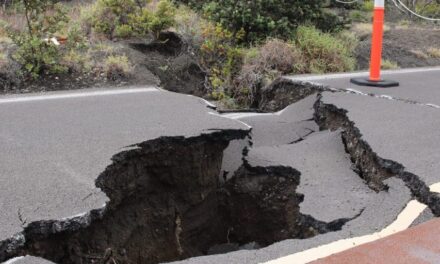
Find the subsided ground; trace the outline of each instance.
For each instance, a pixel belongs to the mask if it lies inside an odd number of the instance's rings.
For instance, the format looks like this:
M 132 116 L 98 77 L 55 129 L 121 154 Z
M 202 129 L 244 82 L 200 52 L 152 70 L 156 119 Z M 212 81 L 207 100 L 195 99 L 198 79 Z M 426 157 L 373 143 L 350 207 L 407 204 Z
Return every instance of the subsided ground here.
M 25 96 L 4 96 L 0 98 L 1 151 L 9 154 L 0 160 L 2 208 L 0 240 L 0 261 L 35 262 L 29 255 L 57 263 L 157 263 L 173 261 L 184 263 L 283 263 L 284 258 L 299 264 L 313 260 L 306 253 L 335 241 L 354 241 L 351 246 L 361 243 L 357 238 L 366 236 L 374 240 L 392 226 L 392 233 L 440 215 L 440 199 L 433 188 L 440 180 L 438 176 L 440 94 L 436 85 L 440 68 L 388 72 L 385 77 L 401 81 L 402 87 L 385 90 L 353 87 L 348 78 L 364 74 L 293 77 L 284 77 L 266 93 L 268 108 L 276 110 L 271 113 L 217 113 L 210 104 L 200 98 L 167 92 L 153 87 L 36 94 Z M 277 91 L 289 91 L 291 100 L 276 103 Z M 336 252 L 320 250 L 314 259 Z M 402 214 L 410 215 L 402 221 Z

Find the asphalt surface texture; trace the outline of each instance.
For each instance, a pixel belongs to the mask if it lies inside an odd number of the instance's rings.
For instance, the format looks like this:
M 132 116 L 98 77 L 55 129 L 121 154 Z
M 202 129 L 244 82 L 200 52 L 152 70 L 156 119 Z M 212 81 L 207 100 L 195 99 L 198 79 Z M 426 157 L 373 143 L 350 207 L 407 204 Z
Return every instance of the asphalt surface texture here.
M 333 74 L 317 76 L 287 76 L 286 78 L 291 80 L 298 81 L 311 82 L 337 89 L 347 89 L 361 92 L 366 94 L 370 94 L 387 98 L 391 97 L 400 100 L 429 105 L 440 109 L 440 92 L 439 85 L 440 67 L 435 67 L 431 68 L 424 68 L 383 71 L 381 79 L 397 81 L 400 83 L 400 87 L 383 88 L 360 86 L 351 83 L 350 78 L 367 78 L 368 80 L 369 73 L 365 72 L 342 74 Z
M 261 147 L 255 148 L 250 151 L 248 159 L 250 164 L 256 166 L 275 166 L 280 165 L 295 168 L 301 172 L 301 182 L 296 192 L 304 194 L 304 200 L 301 204 L 301 212 L 311 216 L 320 221 L 329 222 L 343 218 L 353 218 L 361 213 L 372 201 L 376 193 L 367 187 L 361 178 L 351 169 L 352 165 L 350 158 L 345 151 L 340 132 L 332 132 L 324 131 L 313 134 L 305 140 L 296 144 L 291 144 L 272 147 Z
M 300 183 L 296 191 L 304 195 L 304 200 L 300 205 L 301 212 L 321 221 L 328 222 L 342 218 L 352 218 L 340 230 L 304 239 L 288 239 L 258 250 L 242 250 L 224 254 L 196 257 L 172 263 L 199 264 L 239 263 L 244 264 L 268 263 L 272 264 L 307 263 L 318 258 L 304 258 L 303 254 L 315 250 L 325 252 L 321 257 L 340 252 L 342 248 L 319 250 L 323 246 L 349 241 L 345 249 L 358 245 L 350 239 L 367 236 L 374 236 L 373 240 L 435 218 L 430 209 L 412 210 L 410 204 L 415 202 L 413 194 L 401 179 L 392 177 L 384 181 L 389 189 L 378 192 L 371 190 L 357 172 L 342 140 L 341 131 L 320 131 L 314 120 L 314 105 L 317 100 L 345 111 L 348 118 L 359 130 L 363 139 L 380 158 L 400 163 L 407 171 L 417 175 L 428 187 L 440 182 L 439 168 L 440 148 L 440 106 L 439 68 L 385 72 L 384 78 L 401 82 L 401 87 L 382 89 L 350 85 L 349 78 L 367 75 L 362 73 L 316 76 L 287 76 L 289 80 L 316 84 L 329 89 L 319 96 L 312 95 L 276 113 L 232 113 L 220 115 L 207 107 L 207 103 L 199 98 L 160 91 L 153 88 L 128 93 L 72 96 L 57 92 L 52 99 L 30 99 L 34 96 L 0 98 L 0 148 L 9 155 L 0 159 L 2 215 L 0 221 L 0 240 L 19 232 L 26 223 L 43 219 L 60 219 L 77 215 L 104 206 L 107 199 L 94 185 L 94 180 L 110 163 L 110 157 L 131 145 L 162 136 L 195 136 L 221 129 L 253 129 L 249 138 L 233 141 L 225 151 L 221 177 L 227 181 L 245 161 L 252 166 L 289 166 L 301 172 Z M 18 259 L 13 263 L 35 263 L 31 257 Z M 405 224 L 397 224 L 403 218 L 407 219 Z M 391 232 L 380 232 L 391 227 Z

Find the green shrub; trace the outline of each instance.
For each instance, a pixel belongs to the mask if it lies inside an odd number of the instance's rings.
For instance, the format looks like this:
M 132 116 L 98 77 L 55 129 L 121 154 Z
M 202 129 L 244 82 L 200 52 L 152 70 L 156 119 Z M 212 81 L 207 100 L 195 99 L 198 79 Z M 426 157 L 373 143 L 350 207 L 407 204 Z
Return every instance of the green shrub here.
M 300 49 L 308 64 L 308 71 L 315 73 L 336 72 L 354 71 L 355 63 L 351 48 L 346 46 L 344 42 L 327 33 L 324 33 L 311 26 L 300 26 L 297 31 L 295 40 L 296 46 Z
M 233 75 L 237 73 L 241 67 L 243 56 L 241 49 L 235 47 L 237 39 L 231 32 L 224 28 L 219 24 L 215 25 L 208 23 L 203 26 L 202 33 L 204 41 L 200 48 L 200 63 L 207 73 L 208 73 L 211 86 L 211 96 L 215 99 L 222 99 L 228 94 L 228 90 L 231 86 L 231 82 L 233 78 Z
M 416 5 L 416 12 L 421 14 L 425 16 L 432 17 L 438 17 L 440 14 L 440 2 L 436 1 L 427 2 L 423 1 L 418 1 Z
M 153 18 L 153 15 L 151 11 L 145 8 L 144 7 L 139 14 L 132 14 L 130 17 L 130 23 L 129 21 L 130 27 L 134 28 L 133 29 L 133 33 L 140 36 L 144 36 L 148 35 L 151 31 L 151 22 Z
M 108 37 L 112 38 L 115 30 L 117 27 L 128 23 L 130 19 L 130 15 L 134 13 L 137 7 L 134 0 L 98 0 L 92 8 L 93 12 L 90 17 L 87 17 L 93 29 L 98 33 L 102 33 Z
M 174 25 L 176 9 L 168 0 L 160 0 L 157 4 L 155 10 L 150 6 L 145 4 L 151 1 L 149 0 L 145 2 L 132 0 L 98 0 L 91 9 L 93 12 L 84 12 L 83 17 L 83 22 L 87 27 L 88 25 L 97 32 L 103 34 L 110 39 L 114 37 L 127 38 L 134 36 L 145 36 L 151 33 L 157 38 L 160 32 Z
M 14 43 L 19 47 L 12 56 L 23 68 L 25 74 L 35 79 L 45 74 L 56 74 L 66 72 L 67 70 L 60 62 L 60 53 L 57 47 L 41 39 L 41 38 L 24 34 L 17 34 L 12 37 Z
M 362 5 L 361 10 L 365 12 L 372 12 L 374 8 L 374 1 L 372 0 L 364 0 Z
M 118 38 L 128 38 L 132 36 L 133 34 L 133 28 L 129 25 L 123 24 L 125 25 L 120 25 L 116 26 L 114 35 Z
M 322 7 L 324 1 L 320 0 L 310 0 L 306 1 L 290 0 L 255 0 L 251 1 L 231 0 L 215 0 L 207 1 L 189 0 L 184 2 L 194 6 L 205 13 L 210 20 L 219 23 L 225 28 L 232 32 L 234 35 L 240 31 L 245 32 L 243 40 L 247 43 L 253 41 L 264 39 L 269 36 L 284 39 L 289 39 L 297 26 L 307 21 L 316 22 L 324 15 Z M 324 26 L 333 25 L 334 21 L 338 17 L 329 15 L 322 21 L 326 21 L 320 24 Z
M 24 11 L 28 21 L 26 31 L 22 32 L 14 31 L 10 31 L 10 37 L 17 46 L 16 50 L 12 57 L 22 66 L 24 74 L 33 78 L 37 78 L 42 74 L 55 74 L 65 72 L 66 68 L 60 63 L 61 57 L 59 48 L 48 41 L 44 39 L 54 37 L 55 33 L 65 27 L 68 21 L 66 10 L 59 4 L 53 5 L 51 1 L 47 0 L 15 0 L 21 2 L 24 6 Z
M 175 25 L 175 21 L 176 9 L 169 1 L 165 0 L 160 0 L 157 6 L 157 9 L 151 19 L 151 21 L 149 25 L 150 30 L 153 32 L 154 36 L 158 37 L 160 32 Z

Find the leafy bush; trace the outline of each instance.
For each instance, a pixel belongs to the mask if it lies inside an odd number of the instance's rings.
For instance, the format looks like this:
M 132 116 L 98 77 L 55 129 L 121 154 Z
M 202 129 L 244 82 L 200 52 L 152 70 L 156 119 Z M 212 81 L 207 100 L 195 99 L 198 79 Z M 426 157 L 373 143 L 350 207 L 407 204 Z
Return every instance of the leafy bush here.
M 119 25 L 115 27 L 115 31 L 114 33 L 115 37 L 120 38 L 128 38 L 132 36 L 133 34 L 133 29 L 130 25 L 122 24 L 124 25 Z
M 22 66 L 25 74 L 37 79 L 41 74 L 53 74 L 65 72 L 66 68 L 60 63 L 61 58 L 59 49 L 54 45 L 45 39 L 53 38 L 55 33 L 65 26 L 68 20 L 65 10 L 58 4 L 54 6 L 50 0 L 15 0 L 21 2 L 24 6 L 24 11 L 27 18 L 27 28 L 25 32 L 10 31 L 10 37 L 17 46 L 17 49 L 12 57 Z
M 156 38 L 161 31 L 175 25 L 175 7 L 167 0 L 160 0 L 154 11 L 151 6 L 145 4 L 150 2 L 150 0 L 145 1 L 125 0 L 98 0 L 91 9 L 91 12 L 83 12 L 83 23 L 96 31 L 103 34 L 110 39 L 114 37 L 127 38 L 134 36 L 145 36 L 152 33 Z
M 202 46 L 202 63 L 208 70 L 212 87 L 212 99 L 227 100 L 233 98 L 238 105 L 247 107 L 255 105 L 260 90 L 282 74 L 317 73 L 351 71 L 355 66 L 354 51 L 357 46 L 358 40 L 354 34 L 344 31 L 338 33 L 333 36 L 328 33 L 324 33 L 311 26 L 300 26 L 292 40 L 268 39 L 260 46 L 246 49 L 234 47 L 236 40 L 231 32 L 223 28 L 219 25 L 206 27 L 204 33 L 205 41 Z
M 338 39 L 327 33 L 321 32 L 315 28 L 310 26 L 300 26 L 297 31 L 295 41 L 296 45 L 302 52 L 308 64 L 308 71 L 316 73 L 353 71 L 355 67 L 355 60 L 352 53 L 352 47 L 348 47 L 346 43 Z
M 200 48 L 200 63 L 209 76 L 211 87 L 211 96 L 215 99 L 223 99 L 228 93 L 228 89 L 230 86 L 234 74 L 238 72 L 241 66 L 243 57 L 241 50 L 235 47 L 239 37 L 235 36 L 229 31 L 225 29 L 219 24 L 215 25 L 208 23 L 203 26 L 202 33 L 204 41 Z
M 158 37 L 160 32 L 165 29 L 169 28 L 175 25 L 175 20 L 176 10 L 174 6 L 168 1 L 164 0 L 160 0 L 158 4 L 156 9 L 151 19 L 149 26 L 150 30 L 153 32 L 154 36 Z
M 132 0 L 98 0 L 92 8 L 93 12 L 90 17 L 88 17 L 90 23 L 92 27 L 96 32 L 105 34 L 107 37 L 112 38 L 115 30 L 117 27 L 129 23 L 130 18 L 130 14 L 134 13 L 136 9 L 136 3 Z
M 438 1 L 417 1 L 416 6 L 416 12 L 421 14 L 425 16 L 432 17 L 438 17 L 440 14 L 440 2 Z
M 113 81 L 126 78 L 129 77 L 132 71 L 132 66 L 129 61 L 126 55 L 111 55 L 105 60 L 104 65 L 104 72 L 107 79 Z
M 362 5 L 361 10 L 365 12 L 372 12 L 374 8 L 374 1 L 372 0 L 364 0 Z
M 289 39 L 297 26 L 307 21 L 316 22 L 323 16 L 322 4 L 326 1 L 316 0 L 301 1 L 297 0 L 255 0 L 251 1 L 231 0 L 214 0 L 208 1 L 190 0 L 181 2 L 187 3 L 203 11 L 211 21 L 217 22 L 227 29 L 231 31 L 234 35 L 241 31 L 245 32 L 243 40 L 247 43 L 253 41 L 264 39 L 268 36 L 285 39 Z M 329 16 L 325 18 L 326 22 L 321 24 L 326 26 L 334 23 L 328 19 L 337 19 L 337 16 Z

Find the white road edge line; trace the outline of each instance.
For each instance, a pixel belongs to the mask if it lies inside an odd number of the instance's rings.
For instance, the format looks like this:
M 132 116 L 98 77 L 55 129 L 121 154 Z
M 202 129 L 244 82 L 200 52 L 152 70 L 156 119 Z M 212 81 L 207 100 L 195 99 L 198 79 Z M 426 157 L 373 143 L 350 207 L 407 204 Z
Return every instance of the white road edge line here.
M 283 77 L 289 79 L 291 80 L 302 81 L 309 81 L 326 80 L 342 78 L 346 78 L 364 76 L 370 74 L 367 72 L 356 72 L 354 73 L 342 73 L 326 75 L 311 75 L 307 76 L 293 75 L 288 75 Z M 432 67 L 430 68 L 423 68 L 405 69 L 397 70 L 383 71 L 384 76 L 385 75 L 394 74 L 404 74 L 424 72 L 440 71 L 440 67 Z
M 336 241 L 300 252 L 263 263 L 266 264 L 293 264 L 291 263 L 300 264 L 307 263 L 344 251 L 366 243 L 372 242 L 405 230 L 411 226 L 411 225 L 427 207 L 426 205 L 421 203 L 416 200 L 411 200 L 398 216 L 396 220 L 380 231 L 367 235 L 345 239 Z M 440 193 L 440 182 L 430 186 L 430 191 L 433 192 Z
M 228 119 L 233 119 L 231 118 L 230 118 L 226 116 L 213 112 L 208 112 L 208 114 L 224 118 Z M 242 124 L 248 128 L 249 129 L 253 129 L 251 128 L 253 127 L 248 124 L 240 120 L 234 119 L 232 120 L 234 120 Z
M 19 256 L 21 257 L 16 257 L 8 260 L 2 263 L 3 264 L 11 264 L 15 262 L 24 258 L 24 256 Z
M 130 88 L 128 89 L 108 90 L 96 91 L 78 92 L 57 94 L 53 94 L 41 95 L 17 97 L 5 98 L 0 98 L 0 104 L 13 103 L 26 102 L 47 100 L 62 99 L 78 98 L 87 97 L 98 96 L 115 95 L 128 94 L 150 92 L 157 92 L 161 90 L 154 88 Z

